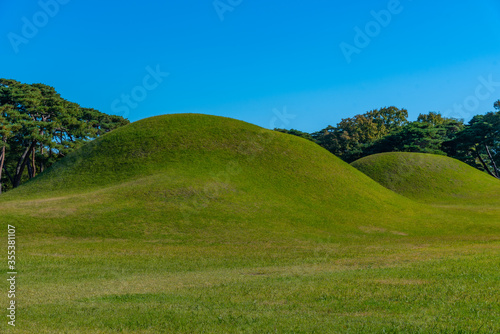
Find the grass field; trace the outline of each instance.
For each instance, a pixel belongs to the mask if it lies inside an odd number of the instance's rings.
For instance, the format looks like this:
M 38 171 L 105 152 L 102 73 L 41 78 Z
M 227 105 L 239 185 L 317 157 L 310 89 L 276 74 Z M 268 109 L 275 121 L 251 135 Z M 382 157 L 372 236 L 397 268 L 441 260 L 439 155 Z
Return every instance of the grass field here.
M 500 207 L 497 202 L 500 191 L 500 182 L 453 159 L 430 155 L 394 154 L 369 157 L 349 165 L 309 141 L 226 118 L 200 115 L 170 115 L 141 120 L 97 139 L 25 185 L 0 197 L 3 227 L 0 235 L 7 241 L 7 223 L 17 227 L 17 317 L 15 330 L 8 326 L 6 316 L 0 326 L 0 332 L 37 333 L 487 333 L 500 332 Z M 3 306 L 8 304 L 6 292 L 0 296 Z
M 483 206 L 488 204 L 497 205 L 500 194 L 499 182 L 485 173 L 479 172 L 474 168 L 457 160 L 443 156 L 417 153 L 383 153 L 366 157 L 354 162 L 352 165 L 389 189 L 416 201 L 432 204 L 449 204 L 476 205 Z

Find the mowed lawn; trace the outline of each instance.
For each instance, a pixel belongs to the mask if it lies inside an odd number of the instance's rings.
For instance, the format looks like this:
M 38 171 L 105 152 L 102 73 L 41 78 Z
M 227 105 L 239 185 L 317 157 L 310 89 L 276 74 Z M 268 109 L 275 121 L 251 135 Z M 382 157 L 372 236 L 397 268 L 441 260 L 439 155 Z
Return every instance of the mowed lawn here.
M 20 238 L 18 298 L 18 321 L 15 331 L 21 333 L 195 333 L 267 333 L 336 333 L 494 333 L 500 331 L 500 241 L 498 237 L 414 237 L 389 235 L 386 231 L 368 231 L 356 241 L 327 240 L 323 241 L 276 240 L 254 241 L 239 244 L 171 245 L 160 240 L 146 242 L 109 239 L 38 238 L 34 240 Z
M 498 226 L 499 209 L 491 206 L 459 206 L 434 208 L 433 215 L 412 221 L 413 226 L 398 229 L 390 222 L 383 228 L 357 218 L 349 223 L 349 230 L 339 232 L 337 226 L 318 228 L 276 222 L 277 228 L 260 230 L 251 224 L 228 228 L 228 222 L 200 222 L 203 228 L 197 227 L 197 217 L 193 218 L 192 223 L 170 231 L 170 237 L 160 234 L 154 222 L 138 226 L 144 230 L 135 237 L 123 227 L 123 235 L 116 231 L 108 236 L 91 237 L 92 228 L 84 229 L 75 221 L 75 229 L 62 230 L 58 222 L 72 206 L 61 205 L 62 199 L 20 202 L 5 206 L 9 223 L 15 223 L 15 215 L 8 214 L 32 206 L 40 213 L 33 218 L 27 213 L 17 225 L 18 261 L 17 325 L 14 331 L 1 323 L 2 331 L 24 333 L 369 333 L 494 333 L 500 331 L 500 234 Z M 95 231 L 110 230 L 115 221 L 100 221 L 107 225 L 105 229 L 95 226 Z M 51 208 L 56 219 L 47 219 Z

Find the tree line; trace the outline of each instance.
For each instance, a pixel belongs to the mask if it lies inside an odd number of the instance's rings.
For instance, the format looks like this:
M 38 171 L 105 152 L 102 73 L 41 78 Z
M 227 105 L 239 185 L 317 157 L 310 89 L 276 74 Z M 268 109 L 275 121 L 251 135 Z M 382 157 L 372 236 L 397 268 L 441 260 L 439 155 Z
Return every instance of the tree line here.
M 500 179 L 500 100 L 493 105 L 495 110 L 482 115 L 475 116 L 466 124 L 460 119 L 443 117 L 440 113 L 434 112 L 419 115 L 416 121 L 408 121 L 408 111 L 391 106 L 373 110 L 341 120 L 336 126 L 329 126 L 317 132 L 308 133 L 297 130 L 276 129 L 274 130 L 302 137 L 312 141 L 349 163 L 368 155 L 386 152 L 419 152 L 446 155 L 462 161 Z M 127 119 L 120 116 L 109 115 L 94 109 L 81 107 L 76 103 L 63 99 L 54 88 L 43 84 L 25 84 L 9 79 L 0 79 L 0 192 L 14 188 L 37 175 L 68 154 L 94 138 L 129 123 Z
M 25 181 L 33 178 L 57 161 L 90 140 L 114 129 L 129 123 L 129 121 L 120 116 L 109 115 L 90 108 L 83 108 L 76 103 L 65 100 L 58 94 L 54 88 L 43 84 L 24 84 L 14 80 L 6 79 L 0 79 L 0 192 L 17 187 Z
M 335 126 L 329 126 L 317 132 L 308 133 L 293 129 L 289 130 L 276 128 L 274 130 L 305 138 L 318 144 L 345 161 L 349 163 L 368 155 L 386 152 L 414 152 L 440 154 L 455 158 L 500 179 L 500 104 L 500 100 L 493 105 L 495 110 L 482 115 L 476 115 L 466 125 L 464 120 L 444 117 L 439 112 L 431 112 L 419 115 L 416 121 L 408 121 L 408 110 L 392 106 L 373 110 L 348 118 L 343 119 Z

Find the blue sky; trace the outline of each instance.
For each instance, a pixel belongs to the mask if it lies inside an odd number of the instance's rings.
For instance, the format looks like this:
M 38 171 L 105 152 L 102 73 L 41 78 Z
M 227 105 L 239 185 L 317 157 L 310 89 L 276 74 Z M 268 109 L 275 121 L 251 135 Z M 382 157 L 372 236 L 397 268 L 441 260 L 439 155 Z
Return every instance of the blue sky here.
M 344 118 L 376 108 L 393 105 L 408 109 L 412 119 L 429 111 L 440 111 L 443 115 L 468 119 L 474 115 L 492 110 L 492 103 L 500 98 L 500 5 L 497 0 L 455 1 L 406 0 L 340 1 L 185 0 L 140 1 L 50 0 L 32 1 L 0 1 L 0 60 L 2 64 L 0 76 L 28 83 L 40 82 L 53 86 L 65 99 L 108 113 L 120 114 L 134 121 L 150 116 L 169 113 L 194 112 L 233 117 L 265 127 L 294 128 L 310 132 L 335 124 Z

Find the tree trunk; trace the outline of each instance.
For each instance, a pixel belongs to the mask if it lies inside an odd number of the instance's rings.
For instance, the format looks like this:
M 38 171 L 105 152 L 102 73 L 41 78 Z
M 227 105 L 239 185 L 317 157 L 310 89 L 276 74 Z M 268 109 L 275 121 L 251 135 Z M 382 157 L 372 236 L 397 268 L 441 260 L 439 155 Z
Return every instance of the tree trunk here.
M 6 175 L 9 179 L 12 185 L 13 183 L 14 185 L 14 179 L 11 174 L 10 174 L 6 168 L 4 168 L 4 171 Z
M 43 156 L 44 151 L 44 147 L 42 145 L 41 147 L 41 152 L 40 167 L 40 173 L 43 173 L 44 169 Z
M 488 146 L 486 144 L 485 147 L 490 160 L 493 166 L 494 170 L 495 173 L 497 178 L 500 178 L 500 173 L 494 160 L 492 156 Z
M 18 162 L 15 173 L 13 187 L 16 188 L 20 185 L 23 173 L 29 158 L 29 154 L 36 144 L 36 141 L 33 141 L 31 145 L 23 153 L 21 157 Z
M 33 169 L 31 159 L 28 159 L 27 166 L 28 171 L 28 175 L 29 179 L 31 179 L 33 174 Z
M 487 165 L 480 155 L 480 153 L 476 151 L 475 150 L 476 156 L 479 160 L 483 166 L 483 168 L 487 171 L 489 175 L 496 178 L 496 175 L 490 171 L 489 167 Z
M 0 157 L 0 195 L 2 192 L 2 174 L 4 163 L 6 151 L 6 147 L 4 145 L 1 150 Z
M 30 177 L 30 178 L 34 178 L 36 175 L 36 158 L 35 160 L 36 155 L 35 153 L 36 147 L 33 147 L 32 152 L 32 161 L 31 159 L 32 165 L 32 173 Z

